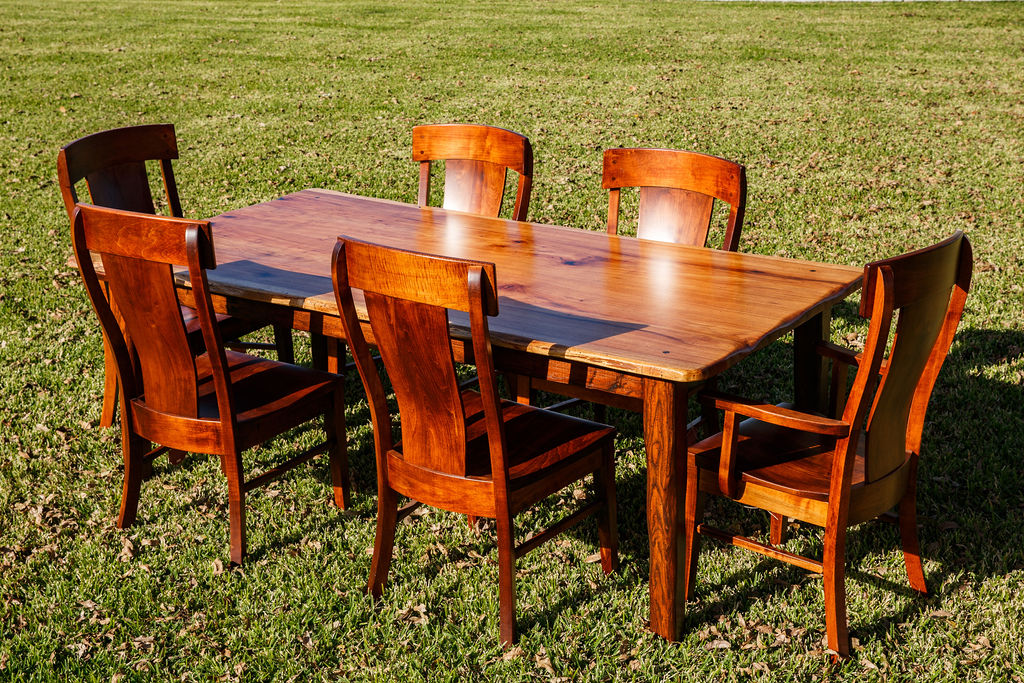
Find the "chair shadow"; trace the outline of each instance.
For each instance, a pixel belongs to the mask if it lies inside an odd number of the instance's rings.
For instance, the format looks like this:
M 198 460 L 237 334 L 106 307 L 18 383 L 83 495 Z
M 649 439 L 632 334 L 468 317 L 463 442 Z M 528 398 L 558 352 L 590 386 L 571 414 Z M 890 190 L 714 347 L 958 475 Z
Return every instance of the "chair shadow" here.
M 558 358 L 563 357 L 568 349 L 646 328 L 645 324 L 580 315 L 563 310 L 542 307 L 519 300 L 512 296 L 508 288 L 500 287 L 499 304 L 499 315 L 488 320 L 492 339 L 512 342 L 517 347 L 523 347 L 536 339 L 555 341 L 548 346 L 547 356 Z M 454 312 L 449 316 L 453 325 L 469 328 L 468 317 L 463 314 Z M 523 336 L 523 330 L 528 330 L 531 336 Z M 501 281 L 498 272 L 499 286 Z

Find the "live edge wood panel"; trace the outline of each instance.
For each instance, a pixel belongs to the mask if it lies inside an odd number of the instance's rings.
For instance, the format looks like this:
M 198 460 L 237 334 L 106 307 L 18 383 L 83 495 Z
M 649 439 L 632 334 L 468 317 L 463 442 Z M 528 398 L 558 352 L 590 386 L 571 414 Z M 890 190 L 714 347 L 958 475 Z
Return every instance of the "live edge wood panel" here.
M 229 212 L 211 219 L 219 266 L 208 274 L 212 291 L 231 300 L 245 299 L 251 307 L 264 303 L 296 310 L 296 321 L 340 333 L 330 277 L 330 254 L 339 233 L 416 251 L 495 262 L 498 275 L 501 314 L 490 325 L 496 362 L 502 370 L 523 370 L 502 364 L 533 364 L 530 375 L 539 376 L 537 363 L 547 363 L 546 376 L 554 381 L 590 386 L 640 400 L 643 377 L 696 384 L 716 375 L 745 356 L 829 308 L 859 286 L 860 269 L 662 243 L 572 229 L 477 216 L 321 190 L 305 190 L 265 203 Z M 468 339 L 468 319 L 453 313 L 453 338 Z M 530 355 L 501 353 L 502 348 Z

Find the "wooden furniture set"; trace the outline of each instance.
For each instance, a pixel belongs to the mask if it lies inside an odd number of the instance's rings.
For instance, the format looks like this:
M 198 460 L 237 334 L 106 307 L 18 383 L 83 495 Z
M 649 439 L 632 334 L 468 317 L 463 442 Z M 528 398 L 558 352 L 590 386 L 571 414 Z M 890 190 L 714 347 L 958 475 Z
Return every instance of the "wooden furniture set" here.
M 960 233 L 933 247 L 858 269 L 737 253 L 746 192 L 743 167 L 716 157 L 668 150 L 607 150 L 603 185 L 610 190 L 608 235 L 525 222 L 532 179 L 532 151 L 527 138 L 498 128 L 451 125 L 415 127 L 413 160 L 421 162 L 419 206 L 310 189 L 198 222 L 76 204 L 75 180 L 85 177 L 95 202 L 152 214 L 152 201 L 126 205 L 99 190 L 97 171 L 73 172 L 70 152 L 62 149 L 59 166 L 78 261 L 120 381 L 125 482 L 119 525 L 131 524 L 154 442 L 164 447 L 220 455 L 229 490 L 232 561 L 241 562 L 245 552 L 244 493 L 321 451 L 329 451 L 335 502 L 344 508 L 348 494 L 341 379 L 336 375 L 225 350 L 226 316 L 349 343 L 369 400 L 377 460 L 378 522 L 368 590 L 379 596 L 387 578 L 397 520 L 419 502 L 497 521 L 501 636 L 503 644 L 515 641 L 514 559 L 591 514 L 598 513 L 602 566 L 609 573 L 617 564 L 612 428 L 527 405 L 532 387 L 642 413 L 646 452 L 651 629 L 670 640 L 680 637 L 685 601 L 692 593 L 701 533 L 824 573 L 829 647 L 848 654 L 843 577 L 845 529 L 896 507 L 912 588 L 924 592 L 914 513 L 916 468 L 927 401 L 958 322 L 970 280 L 970 245 Z M 791 330 L 795 332 L 794 404 L 777 407 L 706 391 L 705 412 L 724 411 L 724 431 L 687 447 L 687 398 L 729 367 Z M 319 415 L 325 416 L 326 443 L 263 475 L 245 480 L 240 451 Z M 591 473 L 596 487 L 594 501 L 517 547 L 514 514 Z M 702 523 L 703 500 L 712 493 L 773 512 L 768 544 L 717 531 Z M 863 283 L 861 314 L 871 319 L 865 351 L 856 356 L 828 342 L 831 308 Z M 825 527 L 825 557 L 819 563 L 781 548 L 787 516 Z M 619 189 L 640 186 L 639 240 L 617 236 Z M 371 342 L 380 353 L 398 403 L 403 439 L 395 442 L 383 387 L 369 352 Z M 730 205 L 721 249 L 705 249 L 715 198 Z M 429 208 L 430 161 L 447 160 L 443 208 Z M 509 167 L 519 175 L 512 220 L 498 219 Z M 163 160 L 171 213 L 181 215 L 169 163 L 174 147 L 142 158 Z M 476 363 L 479 391 L 458 387 L 455 362 Z M 496 372 L 513 378 L 513 402 L 498 398 Z M 122 153 L 111 165 L 130 168 L 140 162 Z M 840 367 L 858 367 L 850 392 Z M 895 339 L 887 345 L 893 312 L 899 311 Z M 124 186 L 141 195 L 134 171 Z M 124 172 L 106 173 L 115 185 Z M 399 510 L 399 495 L 414 502 Z

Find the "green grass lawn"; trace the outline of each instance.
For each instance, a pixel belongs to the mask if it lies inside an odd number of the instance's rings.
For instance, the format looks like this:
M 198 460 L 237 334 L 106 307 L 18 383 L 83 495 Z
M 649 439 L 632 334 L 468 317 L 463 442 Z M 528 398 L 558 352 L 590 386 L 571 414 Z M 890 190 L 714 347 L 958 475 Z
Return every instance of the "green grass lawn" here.
M 0 0 L 0 680 L 651 680 L 809 680 L 820 679 L 1020 680 L 1024 661 L 1024 414 L 1024 294 L 1024 4 L 765 4 L 666 2 L 360 2 Z M 860 265 L 966 230 L 975 248 L 975 276 L 966 314 L 931 402 L 919 479 L 922 544 L 931 596 L 910 595 L 894 528 L 866 524 L 851 532 L 847 586 L 854 654 L 835 672 L 823 652 L 824 618 L 820 579 L 752 554 L 707 543 L 682 643 L 667 643 L 649 633 L 643 451 L 638 417 L 616 412 L 622 569 L 606 578 L 592 561 L 597 531 L 587 525 L 525 558 L 519 577 L 520 645 L 506 653 L 498 647 L 496 569 L 492 528 L 470 529 L 460 516 L 430 510 L 401 524 L 389 588 L 377 605 L 364 595 L 376 513 L 368 411 L 354 382 L 348 416 L 351 457 L 358 488 L 351 513 L 332 508 L 326 462 L 305 467 L 248 499 L 251 559 L 242 571 L 227 570 L 226 487 L 215 459 L 192 455 L 178 468 L 161 463 L 145 485 L 137 525 L 123 532 L 112 525 L 120 497 L 121 460 L 118 431 L 97 429 L 102 380 L 100 333 L 76 272 L 67 267 L 71 240 L 54 173 L 58 147 L 86 133 L 135 123 L 174 122 L 182 155 L 176 169 L 186 216 L 205 217 L 311 186 L 414 202 L 417 170 L 409 157 L 413 124 L 451 121 L 490 123 L 529 136 L 537 158 L 531 220 L 601 230 L 608 201 L 599 181 L 602 149 L 618 145 L 701 150 L 746 164 L 750 192 L 740 250 Z M 784 340 L 730 371 L 723 382 L 731 390 L 782 401 L 790 392 L 790 350 Z M 710 512 L 720 524 L 750 531 L 766 524 L 761 514 L 718 504 Z M 863 332 L 852 301 L 837 310 L 833 339 L 843 341 Z M 300 432 L 249 455 L 255 466 L 317 434 Z M 821 536 L 804 526 L 788 541 L 793 551 L 816 552 Z M 555 501 L 523 520 L 542 525 L 559 507 Z

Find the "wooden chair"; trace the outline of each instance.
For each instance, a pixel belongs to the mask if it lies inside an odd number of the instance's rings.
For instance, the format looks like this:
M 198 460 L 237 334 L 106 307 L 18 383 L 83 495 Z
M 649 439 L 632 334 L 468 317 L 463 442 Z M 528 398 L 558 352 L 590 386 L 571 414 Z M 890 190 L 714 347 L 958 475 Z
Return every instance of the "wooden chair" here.
M 883 516 L 895 505 L 910 586 L 921 594 L 926 592 L 916 527 L 915 492 L 923 424 L 930 395 L 961 316 L 972 276 L 971 246 L 960 231 L 939 244 L 865 266 L 860 314 L 871 319 L 863 352 L 856 354 L 833 344 L 821 343 L 819 351 L 833 362 L 833 396 L 845 393 L 849 366 L 858 368 L 847 398 L 834 401 L 835 418 L 721 395 L 704 397 L 724 412 L 724 431 L 689 447 L 686 492 L 684 581 L 686 598 L 693 594 L 700 533 L 823 574 L 828 648 L 845 657 L 849 652 L 844 581 L 846 527 Z M 767 544 L 705 526 L 702 522 L 705 497 L 710 493 L 773 512 L 772 537 Z M 781 532 L 774 526 L 786 516 L 824 527 L 824 556 L 820 562 L 780 548 Z M 895 336 L 886 355 L 891 323 L 896 312 Z
M 507 170 L 511 169 L 519 175 L 516 197 L 512 215 L 513 220 L 526 220 L 531 191 L 533 168 L 532 148 L 528 139 L 520 134 L 500 128 L 482 125 L 440 124 L 413 127 L 413 161 L 420 161 L 420 172 L 418 204 L 427 207 L 430 183 L 430 165 L 432 161 L 445 160 L 445 184 L 443 208 L 497 217 L 500 212 L 504 193 Z
M 729 203 L 730 210 L 722 246 L 722 250 L 737 251 L 742 226 L 746 195 L 745 169 L 742 165 L 717 157 L 694 152 L 660 149 L 615 148 L 604 152 L 602 186 L 609 191 L 608 234 L 616 234 L 618 229 L 620 188 L 639 188 L 640 199 L 637 237 L 697 246 L 706 246 L 715 199 Z
M 396 522 L 416 505 L 398 510 L 398 496 L 454 512 L 496 519 L 499 573 L 500 637 L 505 645 L 516 639 L 514 561 L 546 540 L 603 508 L 599 523 L 602 567 L 607 574 L 618 564 L 612 428 L 499 399 L 488 333 L 488 316 L 497 314 L 498 303 L 494 264 L 426 255 L 379 246 L 341 237 L 334 251 L 334 284 L 346 334 L 369 400 L 375 440 L 378 490 L 377 531 L 368 589 L 376 597 L 383 591 L 392 557 Z M 513 516 L 540 500 L 593 472 L 598 498 L 553 526 L 516 546 Z M 480 392 L 459 389 L 450 345 L 448 310 L 468 312 L 472 340 L 468 342 L 478 370 Z M 362 290 L 372 332 L 394 390 L 400 412 L 402 441 L 393 444 L 390 415 L 383 388 L 354 309 L 352 289 Z
M 179 157 L 173 124 L 156 124 L 135 126 L 103 131 L 80 138 L 64 146 L 58 153 L 58 178 L 63 200 L 70 220 L 79 198 L 75 186 L 85 180 L 92 204 L 131 211 L 154 214 L 155 208 L 146 168 L 146 161 L 159 161 L 168 210 L 173 217 L 182 217 L 182 211 L 171 161 Z M 112 425 L 116 407 L 118 389 L 115 363 L 105 340 L 105 379 L 103 405 L 99 425 L 104 428 Z M 235 348 L 276 348 L 279 359 L 289 363 L 294 362 L 291 332 L 287 325 L 274 325 L 275 344 L 232 341 Z M 218 320 L 225 338 L 231 340 L 264 327 L 267 323 L 248 321 L 220 314 Z M 198 320 L 190 308 L 182 306 L 188 331 L 201 342 Z
M 152 459 L 169 449 L 219 455 L 228 483 L 231 561 L 240 564 L 246 552 L 245 493 L 266 483 L 317 454 L 328 451 L 336 504 L 344 509 L 348 502 L 348 473 L 345 444 L 343 383 L 339 376 L 224 349 L 222 328 L 216 323 L 205 271 L 216 267 L 209 223 L 76 204 L 72 215 L 73 246 L 91 302 L 99 318 L 115 361 L 120 384 L 121 426 L 125 473 L 118 527 L 125 528 L 135 521 L 142 480 L 150 470 Z M 245 478 L 241 452 L 322 414 L 327 441 L 256 477 Z M 186 265 L 192 286 L 204 349 L 199 352 L 191 345 L 172 274 L 172 265 Z M 100 256 L 111 295 L 108 301 L 90 255 Z M 109 300 L 116 301 L 121 318 L 116 317 Z

